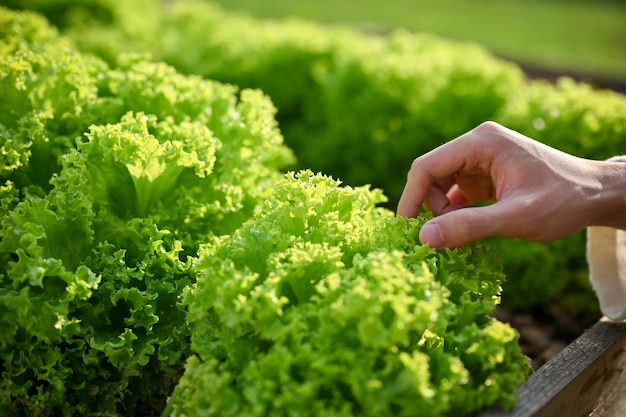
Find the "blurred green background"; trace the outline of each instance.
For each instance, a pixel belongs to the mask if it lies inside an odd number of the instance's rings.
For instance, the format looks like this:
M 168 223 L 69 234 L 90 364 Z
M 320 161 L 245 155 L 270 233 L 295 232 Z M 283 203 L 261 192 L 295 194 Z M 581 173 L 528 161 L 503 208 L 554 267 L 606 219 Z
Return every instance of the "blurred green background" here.
M 240 10 L 261 18 L 274 18 L 295 17 L 332 24 L 345 24 L 383 33 L 391 28 L 400 27 L 415 31 L 426 31 L 457 40 L 476 41 L 500 56 L 517 62 L 532 75 L 547 77 L 566 75 L 603 87 L 626 91 L 626 1 L 618 0 L 394 0 L 377 1 L 339 0 L 292 1 L 287 0 L 216 0 L 225 10 Z

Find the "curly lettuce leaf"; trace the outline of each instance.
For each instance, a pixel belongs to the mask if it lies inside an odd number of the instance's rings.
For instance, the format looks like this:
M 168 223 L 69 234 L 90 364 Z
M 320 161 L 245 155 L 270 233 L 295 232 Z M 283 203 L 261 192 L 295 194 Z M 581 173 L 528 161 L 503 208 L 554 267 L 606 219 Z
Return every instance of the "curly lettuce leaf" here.
M 218 237 L 203 246 L 195 265 L 201 276 L 184 294 L 192 329 L 192 355 L 164 415 L 286 415 L 300 414 L 345 416 L 414 415 L 416 409 L 428 410 L 430 416 L 448 416 L 478 411 L 500 399 L 509 406 L 515 402 L 515 390 L 529 372 L 528 360 L 521 354 L 515 330 L 488 317 L 498 302 L 503 277 L 495 253 L 483 244 L 439 253 L 417 243 L 419 229 L 424 219 L 404 219 L 376 206 L 384 199 L 379 190 L 341 186 L 340 182 L 323 175 L 305 171 L 290 174 L 277 183 L 274 194 L 261 210 L 230 236 Z
M 35 15 L 1 11 L 0 48 L 8 53 L 0 58 L 0 95 L 0 143 L 2 162 L 0 196 L 0 360 L 3 376 L 0 386 L 0 415 L 127 415 L 138 410 L 160 410 L 182 374 L 190 346 L 190 331 L 180 296 L 196 279 L 191 259 L 200 244 L 211 236 L 232 232 L 251 215 L 271 192 L 273 181 L 281 175 L 279 169 L 294 157 L 284 145 L 274 118 L 276 110 L 269 99 L 259 91 L 237 91 L 234 87 L 180 74 L 167 65 L 148 62 L 137 56 L 120 57 L 120 66 L 114 69 L 96 58 L 78 52 Z

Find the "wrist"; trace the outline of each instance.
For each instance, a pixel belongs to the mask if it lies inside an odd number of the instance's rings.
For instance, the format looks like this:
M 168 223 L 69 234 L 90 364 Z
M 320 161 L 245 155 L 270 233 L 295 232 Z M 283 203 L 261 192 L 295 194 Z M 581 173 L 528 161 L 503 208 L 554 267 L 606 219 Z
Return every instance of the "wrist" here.
M 626 157 L 619 157 L 606 161 L 597 163 L 597 169 L 600 186 L 595 197 L 589 200 L 591 204 L 590 209 L 591 217 L 590 226 L 607 226 L 626 230 Z

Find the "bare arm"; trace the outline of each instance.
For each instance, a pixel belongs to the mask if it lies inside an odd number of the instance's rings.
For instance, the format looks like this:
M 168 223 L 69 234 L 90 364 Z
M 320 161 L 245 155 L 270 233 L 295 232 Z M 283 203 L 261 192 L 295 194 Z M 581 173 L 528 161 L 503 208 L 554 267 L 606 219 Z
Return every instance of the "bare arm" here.
M 602 225 L 626 229 L 626 163 L 596 161 L 576 157 L 547 146 L 493 122 L 488 122 L 418 158 L 413 162 L 397 210 L 399 216 L 415 217 L 423 204 L 437 216 L 423 226 L 419 240 L 436 248 L 456 247 L 490 236 L 498 235 L 534 241 L 549 241 L 564 238 L 591 225 Z M 476 202 L 492 202 L 487 206 L 473 207 Z

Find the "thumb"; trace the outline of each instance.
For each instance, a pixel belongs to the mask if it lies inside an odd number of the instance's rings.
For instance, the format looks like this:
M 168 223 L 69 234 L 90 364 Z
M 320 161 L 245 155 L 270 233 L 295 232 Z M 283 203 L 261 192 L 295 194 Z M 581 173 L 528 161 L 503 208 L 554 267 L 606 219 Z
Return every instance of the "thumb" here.
M 435 249 L 453 248 L 469 244 L 473 242 L 495 234 L 498 229 L 498 211 L 495 204 L 490 206 L 478 207 L 471 207 L 461 208 L 441 215 L 430 220 L 423 225 L 420 232 L 419 236 L 421 244 L 427 244 Z

